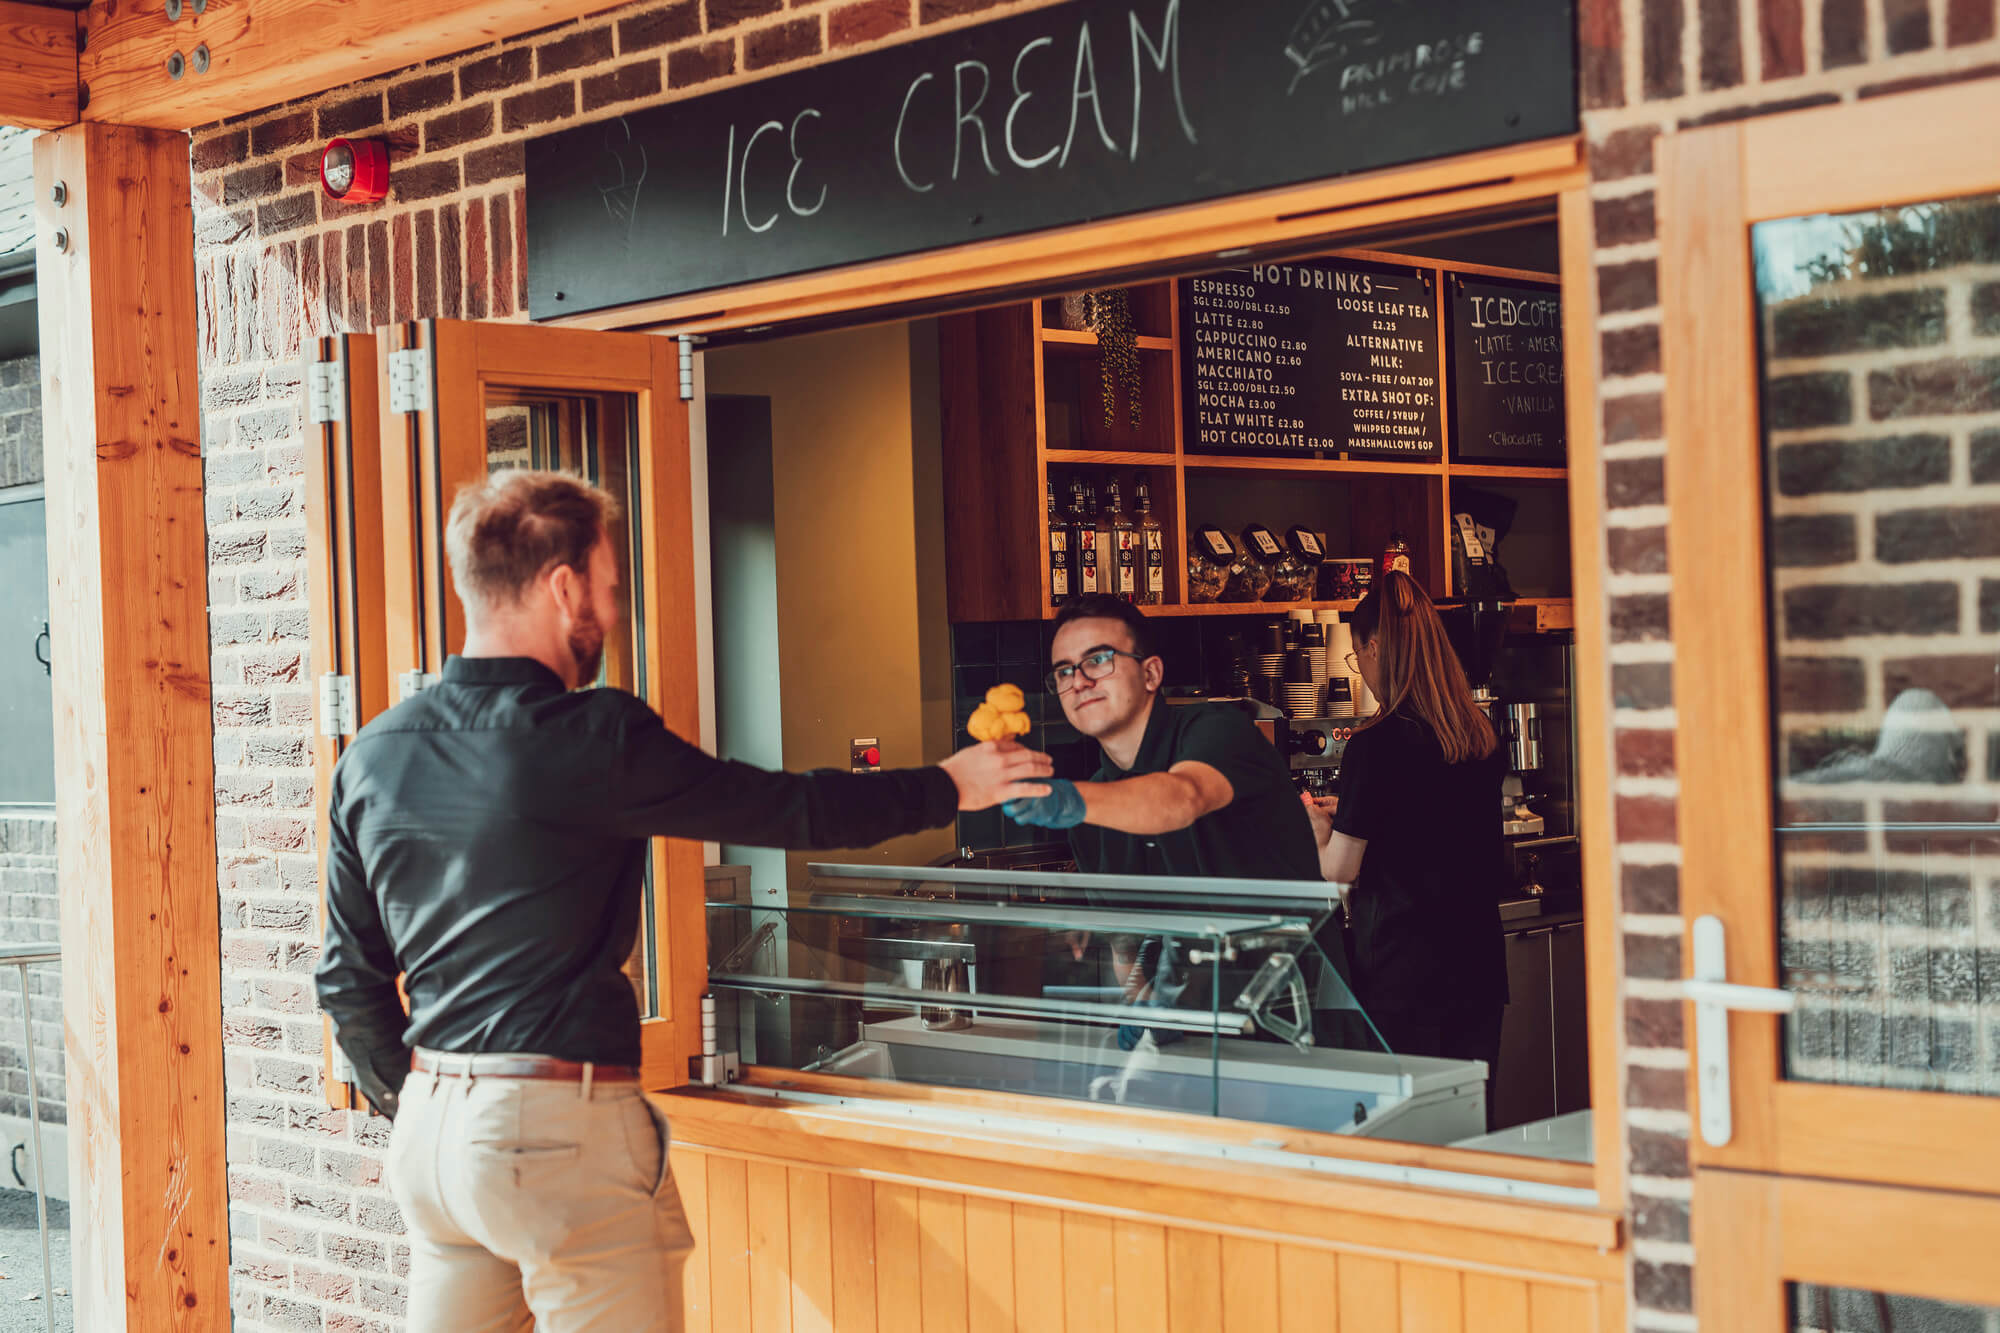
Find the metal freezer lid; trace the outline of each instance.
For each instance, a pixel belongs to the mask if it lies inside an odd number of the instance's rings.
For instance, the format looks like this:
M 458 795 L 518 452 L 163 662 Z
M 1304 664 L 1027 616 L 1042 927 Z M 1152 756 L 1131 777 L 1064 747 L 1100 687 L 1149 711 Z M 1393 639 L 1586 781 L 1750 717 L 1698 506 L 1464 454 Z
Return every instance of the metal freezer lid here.
M 1287 1044 L 1224 1037 L 1220 1062 L 1211 1062 L 1206 1041 L 1191 1038 L 1184 1052 L 1176 1046 L 1161 1047 L 1155 1067 L 1161 1072 L 1194 1077 L 1218 1076 L 1230 1081 L 1279 1083 L 1324 1087 L 1330 1092 L 1360 1092 L 1406 1100 L 1426 1093 L 1447 1091 L 1487 1077 L 1483 1062 L 1315 1047 L 1303 1052 Z M 972 1027 L 955 1031 L 929 1031 L 916 1016 L 862 1024 L 859 1040 L 971 1050 L 1000 1057 L 1077 1061 L 1076 1028 L 1024 1020 L 976 1017 Z M 967 995 L 956 1007 L 977 1012 L 977 995 Z M 1135 1022 L 1143 1022 L 1144 1010 L 1133 1009 Z

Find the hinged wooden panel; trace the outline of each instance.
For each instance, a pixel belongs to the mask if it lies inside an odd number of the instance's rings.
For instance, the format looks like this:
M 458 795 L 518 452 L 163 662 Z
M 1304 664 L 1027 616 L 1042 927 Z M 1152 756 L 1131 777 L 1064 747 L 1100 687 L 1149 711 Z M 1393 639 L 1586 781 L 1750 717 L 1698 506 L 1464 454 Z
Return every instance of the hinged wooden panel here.
M 377 405 L 376 338 L 353 334 L 319 339 L 305 354 L 307 384 L 321 385 L 326 409 L 306 452 L 306 496 L 311 662 L 318 713 L 314 737 L 316 833 L 323 913 L 330 784 L 334 767 L 354 733 L 390 704 L 383 593 L 382 466 Z M 331 1022 L 323 1019 L 327 1033 L 321 1078 L 330 1106 L 365 1106 L 353 1087 L 334 1040 Z M 334 720 L 326 713 L 329 692 L 351 700 L 351 716 Z M 330 691 L 320 685 L 344 681 Z
M 1752 227 L 1777 220 L 2000 191 L 2000 161 L 1981 138 L 1935 135 L 1938 123 L 2000 123 L 2000 81 L 1988 81 L 1678 133 L 1660 143 L 1668 496 L 1683 916 L 1716 915 L 1725 928 L 1728 982 L 1757 987 L 1815 984 L 1781 970 L 1774 724 L 1787 713 L 1776 682 L 1801 639 L 1777 655 L 1770 650 L 1774 610 L 1815 621 L 1801 631 L 1808 643 L 1864 644 L 1885 633 L 1899 636 L 1898 655 L 1920 654 L 1916 631 L 1826 627 L 1829 610 L 1772 605 L 1775 521 L 1768 510 L 1765 382 L 1759 352 Z M 1733 1136 L 1725 1145 L 1694 1135 L 1693 1156 L 1706 1165 L 2000 1194 L 2000 1096 L 1788 1078 L 1784 1018 L 1740 1011 L 1728 1016 Z M 1862 381 L 1849 416 L 1865 433 L 1892 429 L 1901 410 L 1876 398 L 1887 376 L 1836 363 L 1818 380 Z M 1798 164 L 1829 142 L 1913 145 L 1858 157 L 1852 172 L 1805 171 Z M 1885 592 L 1887 605 L 1918 595 L 1905 563 L 1884 573 L 1864 567 L 1826 578 Z M 1984 424 L 1972 393 L 1939 428 L 1962 435 Z M 1891 871 L 1879 885 L 1854 897 L 1855 912 L 1879 913 Z M 1868 787 L 1815 786 L 1864 812 Z M 1963 791 L 1933 779 L 1923 792 L 1930 809 Z M 1828 824 L 1870 849 L 1870 824 L 1857 812 L 1858 825 Z M 1884 1084 L 1929 1082 L 1929 1069 L 1894 1070 Z M 1939 963 L 1904 941 L 1921 974 Z M 1848 869 L 1874 885 L 1877 865 Z M 1921 521 L 1940 526 L 1950 511 L 1936 509 Z M 1819 436 L 1841 437 L 1827 422 L 1813 422 Z M 1951 552 L 1961 562 L 1980 556 L 1968 547 Z M 1866 496 L 1868 526 L 1883 530 Z M 1793 384 L 1817 377 L 1783 369 Z M 1801 363 L 1828 370 L 1816 352 Z M 1931 488 L 1927 506 L 1951 494 Z M 1918 1028 L 1942 1020 L 1919 1014 Z
M 596 397 L 605 440 L 625 448 L 625 402 L 637 428 L 631 546 L 644 608 L 642 694 L 671 730 L 700 743 L 694 632 L 695 606 L 689 407 L 680 397 L 678 346 L 671 338 L 533 326 L 441 320 L 396 326 L 379 332 L 383 348 L 424 358 L 428 373 L 402 372 L 410 389 L 392 402 L 390 356 L 381 357 L 382 489 L 387 655 L 392 683 L 416 673 L 430 680 L 465 641 L 464 610 L 451 584 L 444 546 L 445 519 L 458 488 L 488 473 L 487 406 L 537 393 Z M 651 958 L 657 1014 L 642 1025 L 643 1061 L 648 1087 L 672 1087 L 685 1082 L 700 1051 L 700 998 L 707 986 L 702 850 L 698 843 L 661 839 L 654 847 Z

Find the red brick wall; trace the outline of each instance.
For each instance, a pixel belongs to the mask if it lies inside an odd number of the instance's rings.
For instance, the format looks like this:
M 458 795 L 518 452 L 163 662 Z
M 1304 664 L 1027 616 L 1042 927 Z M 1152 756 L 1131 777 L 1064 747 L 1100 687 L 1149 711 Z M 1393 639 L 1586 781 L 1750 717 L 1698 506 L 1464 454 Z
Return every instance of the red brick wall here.
M 523 318 L 522 142 L 554 128 L 750 78 L 842 48 L 896 39 L 927 23 L 976 22 L 1047 0 L 678 0 L 628 7 L 198 131 L 193 140 L 204 387 L 233 1237 L 238 1328 L 358 1332 L 399 1327 L 409 1257 L 395 1210 L 378 1184 L 384 1123 L 324 1109 L 319 1094 L 320 1027 L 310 996 L 314 909 L 299 353 L 302 338 L 415 317 Z M 1636 1328 L 1692 1328 L 1682 1009 L 1671 987 L 1680 970 L 1671 659 L 1666 592 L 1653 147 L 1657 137 L 1706 120 L 1887 93 L 1902 84 L 2000 67 L 1992 0 L 1580 0 L 1581 85 L 1596 207 L 1609 586 L 1618 758 L 1616 809 L 1623 911 L 1625 1133 L 1632 1183 Z M 369 132 L 411 137 L 384 205 L 344 211 L 317 198 L 308 155 L 331 134 Z
M 1681 974 L 1671 625 L 1668 618 L 1663 457 L 1655 149 L 1659 137 L 1706 123 L 1837 101 L 1863 99 L 1950 78 L 2000 75 L 1993 0 L 1580 0 L 1581 92 L 1593 181 L 1601 354 L 1602 460 L 1608 507 L 1608 615 L 1612 643 L 1618 840 L 1623 912 L 1625 1134 L 1631 1191 L 1634 1327 L 1679 1331 L 1693 1328 L 1685 1036 L 1674 980 Z

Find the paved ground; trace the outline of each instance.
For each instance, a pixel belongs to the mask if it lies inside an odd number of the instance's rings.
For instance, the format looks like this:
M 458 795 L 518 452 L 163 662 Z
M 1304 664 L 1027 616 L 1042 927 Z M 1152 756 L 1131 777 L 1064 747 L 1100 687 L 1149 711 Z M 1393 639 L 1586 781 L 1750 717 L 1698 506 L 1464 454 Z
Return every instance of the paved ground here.
M 0 1333 L 44 1333 L 47 1328 L 34 1193 L 9 1188 L 0 1190 Z M 70 1287 L 69 1206 L 60 1200 L 49 1201 L 52 1282 L 58 1292 L 67 1293 Z M 55 1297 L 55 1328 L 71 1333 L 73 1320 L 71 1299 L 66 1294 Z

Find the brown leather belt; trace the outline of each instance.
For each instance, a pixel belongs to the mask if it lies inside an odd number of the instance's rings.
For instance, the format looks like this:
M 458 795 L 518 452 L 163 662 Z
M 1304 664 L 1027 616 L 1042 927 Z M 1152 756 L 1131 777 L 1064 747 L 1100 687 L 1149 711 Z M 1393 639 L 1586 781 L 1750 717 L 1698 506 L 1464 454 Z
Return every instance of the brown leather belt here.
M 410 1065 L 414 1071 L 432 1074 L 439 1077 L 500 1078 L 569 1081 L 582 1082 L 588 1069 L 593 1083 L 633 1082 L 639 1078 L 636 1067 L 573 1062 L 544 1057 L 500 1055 L 457 1055 L 415 1051 Z

